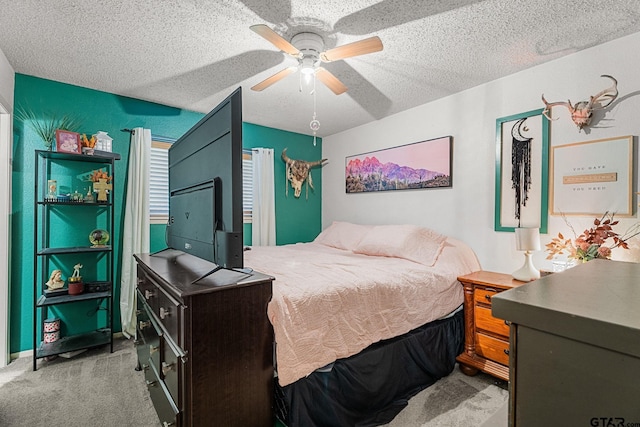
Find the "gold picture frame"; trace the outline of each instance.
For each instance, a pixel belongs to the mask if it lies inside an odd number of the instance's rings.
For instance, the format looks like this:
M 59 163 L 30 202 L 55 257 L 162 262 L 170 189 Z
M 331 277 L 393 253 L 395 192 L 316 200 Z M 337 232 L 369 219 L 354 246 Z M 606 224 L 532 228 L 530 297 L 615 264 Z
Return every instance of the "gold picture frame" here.
M 550 211 L 552 215 L 601 215 L 605 212 L 613 213 L 618 217 L 629 217 L 633 215 L 633 136 L 628 135 L 618 137 L 579 142 L 552 147 L 551 168 Z

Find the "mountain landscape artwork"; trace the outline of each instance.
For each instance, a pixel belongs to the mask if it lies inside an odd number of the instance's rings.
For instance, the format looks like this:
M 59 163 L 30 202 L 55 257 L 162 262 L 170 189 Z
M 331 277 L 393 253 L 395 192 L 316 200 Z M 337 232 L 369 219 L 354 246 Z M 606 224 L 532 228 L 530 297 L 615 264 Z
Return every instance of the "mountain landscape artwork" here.
M 353 193 L 411 189 L 421 189 L 451 187 L 452 183 L 451 175 L 452 157 L 452 136 L 439 138 L 358 155 L 347 157 L 345 169 L 346 193 Z

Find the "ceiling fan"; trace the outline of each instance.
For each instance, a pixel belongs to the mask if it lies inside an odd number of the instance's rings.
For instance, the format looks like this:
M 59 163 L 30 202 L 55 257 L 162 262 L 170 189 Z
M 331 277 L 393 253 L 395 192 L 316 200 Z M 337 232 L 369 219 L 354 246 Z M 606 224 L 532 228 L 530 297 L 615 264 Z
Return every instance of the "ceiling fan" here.
M 302 32 L 293 36 L 290 43 L 265 24 L 257 24 L 249 28 L 282 51 L 298 60 L 298 66 L 288 67 L 269 77 L 251 88 L 254 92 L 263 90 L 298 70 L 304 75 L 314 76 L 337 95 L 347 92 L 347 88 L 341 81 L 325 68 L 320 66 L 321 62 L 330 62 L 375 52 L 383 50 L 383 46 L 380 38 L 376 36 L 333 48 L 325 51 L 323 38 L 318 34 L 310 32 Z

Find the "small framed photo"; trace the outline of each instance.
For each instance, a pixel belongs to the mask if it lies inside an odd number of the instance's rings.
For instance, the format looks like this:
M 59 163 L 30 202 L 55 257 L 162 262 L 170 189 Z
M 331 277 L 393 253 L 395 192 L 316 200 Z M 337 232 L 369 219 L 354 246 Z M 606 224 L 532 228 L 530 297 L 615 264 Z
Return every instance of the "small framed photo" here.
M 56 131 L 56 151 L 60 152 L 69 153 L 80 154 L 82 153 L 80 141 L 80 137 L 79 133 L 58 129 Z

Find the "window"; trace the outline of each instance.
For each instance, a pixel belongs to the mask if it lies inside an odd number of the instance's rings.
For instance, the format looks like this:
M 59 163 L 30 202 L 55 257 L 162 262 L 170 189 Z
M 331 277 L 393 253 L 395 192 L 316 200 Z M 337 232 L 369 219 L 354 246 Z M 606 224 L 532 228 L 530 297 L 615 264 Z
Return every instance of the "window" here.
M 253 169 L 252 156 L 250 151 L 243 151 L 242 169 L 243 173 L 243 223 L 252 223 L 253 192 Z
M 167 142 L 152 141 L 151 151 L 150 168 L 149 193 L 150 221 L 151 224 L 166 224 L 168 219 L 169 211 L 168 150 L 171 144 Z
M 168 170 L 168 150 L 172 143 L 157 141 L 153 140 L 151 148 L 150 173 L 149 191 L 150 207 L 150 224 L 166 224 L 168 219 L 169 211 L 169 193 Z M 252 219 L 253 190 L 253 172 L 251 151 L 243 151 L 243 158 L 242 163 L 243 169 L 243 223 L 251 223 Z

